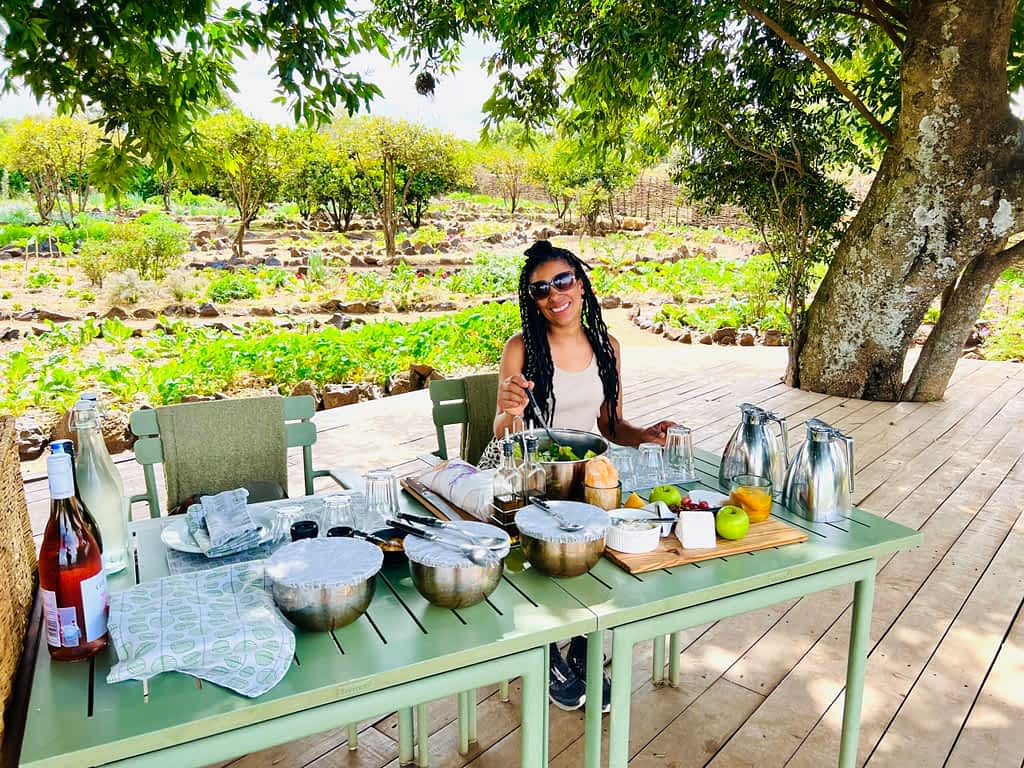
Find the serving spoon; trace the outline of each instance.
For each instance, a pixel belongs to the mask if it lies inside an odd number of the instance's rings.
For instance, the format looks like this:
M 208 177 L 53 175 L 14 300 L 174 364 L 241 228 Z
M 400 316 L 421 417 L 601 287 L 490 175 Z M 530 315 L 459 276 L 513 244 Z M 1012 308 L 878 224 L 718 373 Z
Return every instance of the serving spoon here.
M 557 443 L 556 439 L 553 434 L 534 396 L 532 389 L 526 387 L 525 391 L 531 406 L 542 427 L 546 432 L 552 443 Z
M 546 512 L 558 522 L 560 529 L 567 532 L 576 532 L 585 528 L 582 524 L 567 521 L 561 514 L 557 512 L 542 498 L 535 496 L 529 498 L 534 505 Z
M 462 544 L 449 540 L 399 520 L 388 520 L 387 524 L 414 536 L 458 550 L 472 562 L 481 566 L 492 566 L 498 558 L 493 552 L 482 546 Z

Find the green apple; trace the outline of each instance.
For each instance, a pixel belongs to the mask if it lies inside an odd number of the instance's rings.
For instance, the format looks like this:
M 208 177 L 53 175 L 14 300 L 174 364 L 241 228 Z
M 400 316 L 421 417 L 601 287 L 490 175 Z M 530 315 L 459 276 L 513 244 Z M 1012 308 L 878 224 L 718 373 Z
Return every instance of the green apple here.
M 682 499 L 682 494 L 679 489 L 671 485 L 661 485 L 653 488 L 648 496 L 651 503 L 661 501 L 670 506 L 681 504 Z
M 717 512 L 715 525 L 717 533 L 724 539 L 735 540 L 741 539 L 747 534 L 750 524 L 748 516 L 744 510 L 737 506 L 728 505 L 723 507 Z

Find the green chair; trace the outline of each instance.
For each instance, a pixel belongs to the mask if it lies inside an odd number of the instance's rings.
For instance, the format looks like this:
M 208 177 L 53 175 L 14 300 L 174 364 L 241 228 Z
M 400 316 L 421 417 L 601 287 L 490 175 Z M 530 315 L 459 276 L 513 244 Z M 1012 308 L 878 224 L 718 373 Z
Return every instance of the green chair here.
M 315 425 L 311 421 L 315 411 L 315 401 L 310 395 L 284 397 L 285 441 L 288 448 L 302 446 L 304 477 L 304 494 L 311 495 L 314 491 L 313 478 L 329 476 L 344 487 L 343 470 L 331 469 L 314 470 L 312 462 L 312 447 L 317 438 Z M 129 503 L 148 501 L 151 517 L 159 517 L 161 513 L 154 467 L 159 463 L 164 463 L 164 443 L 161 437 L 156 410 L 146 409 L 133 412 L 130 417 L 130 429 L 137 438 L 134 448 L 136 459 L 143 467 L 146 489 L 145 493 L 129 496 Z M 206 413 L 215 413 L 221 403 L 228 403 L 233 401 L 209 401 L 183 407 L 203 408 Z M 197 452 L 202 451 L 199 445 Z
M 432 454 L 442 459 L 449 458 L 445 432 L 445 426 L 461 424 L 460 456 L 470 463 L 476 464 L 493 435 L 493 425 L 498 384 L 498 373 L 486 373 L 468 376 L 464 378 L 430 381 L 429 390 L 432 406 L 432 415 L 436 430 L 438 448 Z

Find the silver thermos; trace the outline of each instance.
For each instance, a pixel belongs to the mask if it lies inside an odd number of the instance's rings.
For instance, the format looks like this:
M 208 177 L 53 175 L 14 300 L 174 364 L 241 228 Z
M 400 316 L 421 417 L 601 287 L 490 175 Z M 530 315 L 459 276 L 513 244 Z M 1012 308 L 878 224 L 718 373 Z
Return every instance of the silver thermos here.
M 744 403 L 739 406 L 741 411 L 741 420 L 727 443 L 723 453 L 719 474 L 719 485 L 728 492 L 731 480 L 738 475 L 747 474 L 770 478 L 777 496 L 781 491 L 786 474 L 788 451 L 788 433 L 785 419 L 755 405 Z M 768 427 L 771 421 L 779 424 L 781 439 Z
M 852 496 L 854 489 L 853 450 L 853 438 L 842 433 L 837 429 L 818 419 L 810 419 L 806 422 L 807 432 L 806 439 L 790 464 L 784 485 L 783 504 L 792 512 L 812 522 L 834 522 L 849 516 L 852 509 Z

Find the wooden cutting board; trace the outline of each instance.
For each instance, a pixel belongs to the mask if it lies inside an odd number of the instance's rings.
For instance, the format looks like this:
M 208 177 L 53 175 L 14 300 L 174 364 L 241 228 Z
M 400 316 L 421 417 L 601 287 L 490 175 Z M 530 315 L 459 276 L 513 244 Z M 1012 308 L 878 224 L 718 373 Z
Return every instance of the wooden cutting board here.
M 404 490 L 436 516 L 444 520 L 456 520 L 460 519 L 472 521 L 478 521 L 478 519 L 444 499 L 438 494 L 432 491 L 424 484 L 412 476 L 401 479 L 400 484 Z
M 605 556 L 628 572 L 635 574 L 717 558 L 806 541 L 809 536 L 806 532 L 783 522 L 775 517 L 770 517 L 765 521 L 751 525 L 747 534 L 742 540 L 734 541 L 718 538 L 716 547 L 712 549 L 684 549 L 674 533 L 661 539 L 658 549 L 648 553 L 634 554 L 623 553 L 610 549 L 605 550 Z

